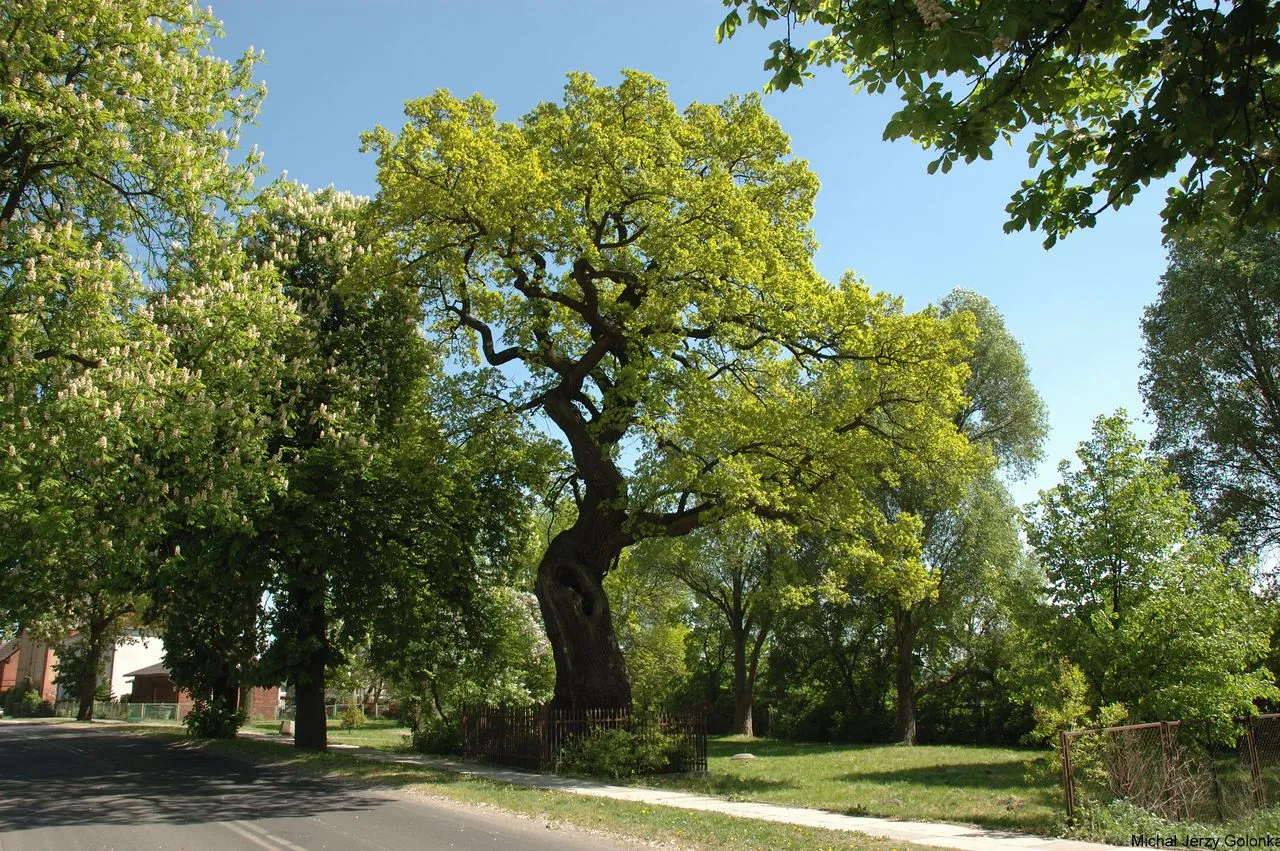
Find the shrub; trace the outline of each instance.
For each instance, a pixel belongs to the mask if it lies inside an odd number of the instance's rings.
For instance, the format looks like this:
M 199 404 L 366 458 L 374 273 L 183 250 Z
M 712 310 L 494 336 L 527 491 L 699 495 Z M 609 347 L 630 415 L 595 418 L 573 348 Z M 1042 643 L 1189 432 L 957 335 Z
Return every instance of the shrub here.
M 654 774 L 680 767 L 681 757 L 678 738 L 655 731 L 637 733 L 618 727 L 609 728 L 597 727 L 563 749 L 557 758 L 557 772 L 573 773 L 604 777 L 616 780 L 647 774 Z
M 192 737 L 208 739 L 221 739 L 234 738 L 237 730 L 247 719 L 243 710 L 233 709 L 221 701 L 213 702 L 198 700 L 193 705 L 183 722 Z
M 36 716 L 40 709 L 42 701 L 38 692 L 33 690 L 25 692 L 21 697 L 19 705 L 15 714 L 26 717 L 31 717 Z
M 27 676 L 23 682 L 2 695 L 4 714 L 12 717 L 52 717 L 53 713 L 51 704 L 41 699 L 39 692 L 35 690 L 31 679 Z M 45 714 L 44 705 L 48 705 L 47 716 Z
M 423 753 L 455 755 L 461 753 L 462 745 L 461 731 L 459 725 L 439 718 L 428 718 L 412 731 L 412 744 L 414 749 Z
M 361 708 L 357 705 L 351 705 L 346 708 L 341 717 L 341 727 L 348 732 L 363 727 L 367 720 Z

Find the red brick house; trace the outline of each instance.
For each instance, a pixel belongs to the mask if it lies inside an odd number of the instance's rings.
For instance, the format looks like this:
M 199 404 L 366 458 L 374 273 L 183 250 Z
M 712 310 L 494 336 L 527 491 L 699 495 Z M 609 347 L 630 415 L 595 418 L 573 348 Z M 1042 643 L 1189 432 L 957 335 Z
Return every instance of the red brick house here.
M 157 663 L 124 675 L 126 679 L 132 678 L 130 697 L 130 703 L 179 703 L 177 689 L 170 677 L 170 673 L 163 663 Z
M 154 703 L 177 704 L 179 717 L 184 717 L 194 702 L 187 691 L 178 689 L 172 680 L 168 668 L 162 663 L 157 663 L 124 675 L 126 679 L 132 678 L 131 704 Z M 241 706 L 250 718 L 256 717 L 274 720 L 278 713 L 280 692 L 276 685 L 268 688 L 256 687 L 241 691 Z
M 24 630 L 14 639 L 0 646 L 0 693 L 22 684 L 28 677 L 42 700 L 53 702 L 57 696 L 57 688 L 54 683 L 58 657 L 49 644 L 35 640 Z

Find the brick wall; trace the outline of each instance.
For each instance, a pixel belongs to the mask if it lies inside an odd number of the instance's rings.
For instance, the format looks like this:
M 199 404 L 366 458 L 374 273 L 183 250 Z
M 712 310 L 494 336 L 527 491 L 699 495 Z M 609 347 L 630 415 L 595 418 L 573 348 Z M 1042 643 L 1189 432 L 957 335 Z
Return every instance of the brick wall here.
M 276 719 L 279 702 L 279 688 L 274 686 L 269 688 L 252 688 L 248 704 L 244 708 L 250 718 L 259 717 L 268 720 Z

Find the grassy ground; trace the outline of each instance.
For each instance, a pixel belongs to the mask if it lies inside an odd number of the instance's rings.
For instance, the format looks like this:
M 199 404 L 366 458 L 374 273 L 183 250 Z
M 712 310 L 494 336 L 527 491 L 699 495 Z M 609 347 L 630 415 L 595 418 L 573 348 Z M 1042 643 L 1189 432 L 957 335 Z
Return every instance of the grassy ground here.
M 328 723 L 328 740 L 331 745 L 353 745 L 391 751 L 406 749 L 408 743 L 405 737 L 409 734 L 409 729 L 400 725 L 399 721 L 388 719 L 368 719 L 363 727 L 348 732 L 342 729 L 340 720 L 330 719 Z M 278 733 L 280 729 L 280 721 L 253 721 L 244 726 L 257 732 Z
M 339 753 L 317 754 L 298 753 L 282 743 L 261 740 L 243 739 L 194 745 L 294 769 L 320 773 L 343 780 L 367 783 L 465 804 L 491 807 L 547 822 L 549 826 L 566 825 L 645 842 L 669 843 L 683 849 L 865 849 L 869 851 L 918 851 L 925 848 L 842 831 L 819 830 L 615 800 L 584 797 L 556 791 L 529 788 L 417 766 L 378 763 Z
M 1048 778 L 1028 782 L 1026 763 L 1038 753 L 1019 749 L 971 746 L 829 745 L 716 736 L 709 743 L 709 772 L 705 775 L 676 776 L 645 780 L 645 784 L 741 799 L 810 807 L 855 815 L 870 815 L 913 820 L 959 822 L 1045 834 L 1059 833 L 1063 819 L 1060 788 Z M 756 760 L 733 760 L 733 753 L 752 752 Z

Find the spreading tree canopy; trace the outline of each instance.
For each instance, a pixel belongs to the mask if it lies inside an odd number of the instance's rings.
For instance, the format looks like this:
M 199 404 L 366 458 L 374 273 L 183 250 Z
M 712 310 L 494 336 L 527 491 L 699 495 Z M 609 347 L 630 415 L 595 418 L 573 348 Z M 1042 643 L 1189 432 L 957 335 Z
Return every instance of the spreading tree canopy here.
M 1197 3 L 1168 0 L 1050 0 L 1046 2 L 947 0 L 723 0 L 731 9 L 718 31 L 722 39 L 741 25 L 744 6 L 748 21 L 786 23 L 786 36 L 772 43 L 766 65 L 776 89 L 800 83 L 814 65 L 841 65 L 855 89 L 878 93 L 896 87 L 904 104 L 885 127 L 885 139 L 908 137 L 939 153 L 928 169 L 947 171 L 958 160 L 990 159 L 996 143 L 1029 131 L 1029 167 L 1040 168 L 1012 197 L 1006 229 L 1039 228 L 1046 233 L 1046 247 L 1077 228 L 1092 226 L 1102 211 L 1127 205 L 1150 182 L 1177 174 L 1180 183 L 1169 192 L 1164 212 L 1166 235 L 1198 222 L 1215 227 L 1276 222 L 1280 216 L 1280 192 L 1275 151 L 1280 131 L 1280 6 L 1267 0 Z M 817 36 L 807 44 L 795 43 L 794 30 Z
M 493 105 L 476 95 L 461 101 L 443 91 L 406 105 L 407 123 L 398 135 L 379 127 L 365 136 L 365 146 L 378 154 L 380 189 L 373 212 L 399 258 L 402 276 L 422 292 L 438 327 L 457 342 L 457 356 L 478 358 L 507 376 L 500 395 L 513 409 L 540 414 L 565 438 L 573 464 L 564 484 L 576 497 L 576 520 L 551 540 L 534 583 L 558 668 L 555 701 L 572 706 L 629 704 L 631 695 L 602 582 L 624 548 L 646 537 L 683 535 L 737 511 L 784 517 L 806 513 L 861 540 L 865 527 L 910 538 L 916 527 L 885 522 L 859 496 L 867 478 L 888 470 L 891 453 L 909 464 L 968 451 L 949 418 L 962 399 L 964 341 L 972 320 L 905 313 L 898 301 L 872 293 L 853 276 L 832 287 L 811 268 L 815 241 L 808 226 L 818 182 L 805 163 L 790 157 L 787 138 L 754 96 L 677 111 L 659 80 L 626 71 L 618 86 L 599 86 L 586 74 L 571 74 L 562 104 L 542 103 L 517 123 L 498 122 Z M 850 544 L 848 557 L 872 557 L 870 550 Z

